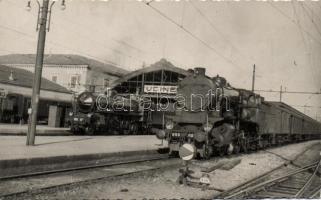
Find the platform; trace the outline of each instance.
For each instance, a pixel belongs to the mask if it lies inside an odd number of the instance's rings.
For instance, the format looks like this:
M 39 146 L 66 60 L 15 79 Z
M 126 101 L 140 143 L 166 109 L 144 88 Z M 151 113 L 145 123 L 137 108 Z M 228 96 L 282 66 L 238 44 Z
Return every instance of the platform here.
M 21 124 L 0 124 L 0 135 L 25 135 L 27 134 L 28 126 L 27 124 L 19 125 Z M 62 128 L 50 127 L 46 125 L 37 125 L 36 130 L 37 128 L 37 135 L 42 136 L 51 135 L 49 136 L 64 135 L 72 135 L 69 128 Z
M 159 151 L 159 150 L 167 147 L 167 142 L 160 146 L 160 141 L 154 136 L 54 136 L 56 137 L 46 136 L 36 137 L 35 146 L 26 146 L 26 136 L 0 136 L 0 176 L 4 174 L 7 171 L 11 171 L 15 168 L 20 172 L 26 172 L 32 170 L 36 167 L 48 165 L 44 168 L 49 169 L 70 165 L 71 166 L 77 166 L 108 159 L 111 160 L 118 160 L 125 157 L 136 156 L 142 156 L 151 154 L 156 155 Z

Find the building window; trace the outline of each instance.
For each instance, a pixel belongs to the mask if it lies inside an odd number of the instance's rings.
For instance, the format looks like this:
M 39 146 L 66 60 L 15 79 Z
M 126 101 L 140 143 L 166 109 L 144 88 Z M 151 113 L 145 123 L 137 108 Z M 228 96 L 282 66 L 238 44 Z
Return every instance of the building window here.
M 80 83 L 80 76 L 78 75 L 74 75 L 72 76 L 71 77 L 70 86 L 71 88 L 75 88 L 77 84 L 78 86 Z
M 52 81 L 56 83 L 57 83 L 57 76 L 52 76 Z
M 103 83 L 104 88 L 105 88 L 109 86 L 109 79 L 104 79 L 104 85 Z

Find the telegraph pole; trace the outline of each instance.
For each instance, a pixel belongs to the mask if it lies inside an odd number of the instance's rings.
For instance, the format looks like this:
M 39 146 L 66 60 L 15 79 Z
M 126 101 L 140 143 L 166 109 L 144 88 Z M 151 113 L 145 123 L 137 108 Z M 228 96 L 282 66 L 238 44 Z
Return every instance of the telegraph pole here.
M 50 21 L 52 7 L 55 2 L 54 0 L 50 5 L 50 10 L 49 7 L 49 0 L 43 0 L 41 7 L 39 1 L 37 0 L 38 8 L 37 31 L 39 31 L 38 36 L 37 50 L 36 59 L 33 82 L 33 86 L 31 100 L 31 107 L 29 115 L 27 139 L 26 144 L 29 145 L 35 145 L 36 126 L 37 122 L 38 108 L 40 99 L 40 90 L 42 73 L 44 54 L 46 35 L 46 31 L 49 31 Z M 31 10 L 31 6 L 30 0 L 28 0 L 27 10 Z M 62 0 L 61 8 L 65 10 L 65 0 Z M 47 25 L 48 12 L 49 13 L 49 17 L 48 28 Z
M 252 82 L 252 92 L 254 92 L 255 78 L 255 64 L 253 65 L 253 69 Z
M 40 96 L 40 90 L 42 71 L 43 65 L 44 51 L 45 47 L 46 31 L 47 17 L 49 4 L 49 0 L 43 0 L 43 3 L 41 11 L 41 15 L 39 23 L 39 29 L 38 38 L 37 51 L 35 69 L 33 83 L 32 97 L 31 104 L 31 111 L 29 123 L 30 123 L 30 128 L 27 135 L 27 145 L 34 145 L 35 143 L 36 125 L 37 121 L 38 107 Z

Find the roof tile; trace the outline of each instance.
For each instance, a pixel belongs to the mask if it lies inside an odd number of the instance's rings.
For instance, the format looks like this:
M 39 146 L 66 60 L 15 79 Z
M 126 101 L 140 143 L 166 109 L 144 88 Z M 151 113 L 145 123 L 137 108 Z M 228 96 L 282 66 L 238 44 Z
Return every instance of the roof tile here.
M 34 74 L 26 70 L 0 65 L 0 83 L 8 84 L 13 85 L 32 88 L 33 83 L 33 78 Z M 66 93 L 71 93 L 70 91 L 63 87 L 55 83 L 44 78 L 42 78 L 41 81 L 41 89 L 44 90 Z M 13 76 L 13 80 L 10 80 L 9 77 L 11 73 L 12 71 Z

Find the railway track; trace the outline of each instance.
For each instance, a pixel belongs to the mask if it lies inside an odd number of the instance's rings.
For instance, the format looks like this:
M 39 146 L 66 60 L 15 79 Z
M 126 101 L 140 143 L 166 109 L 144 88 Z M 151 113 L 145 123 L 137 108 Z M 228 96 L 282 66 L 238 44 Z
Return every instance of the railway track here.
M 149 172 L 163 168 L 176 166 L 174 161 L 180 159 L 169 159 L 168 156 L 160 155 L 162 156 L 156 156 L 152 158 L 110 163 L 104 164 L 92 165 L 84 167 L 71 168 L 59 170 L 53 170 L 34 173 L 30 173 L 3 177 L 0 178 L 0 199 L 13 198 L 22 195 L 42 193 L 48 190 L 56 189 L 66 187 L 71 187 L 83 184 L 86 184 L 127 175 L 133 175 L 145 172 Z M 65 176 L 72 177 L 60 182 L 50 183 L 50 180 L 60 179 Z M 174 162 L 169 164 L 158 164 L 162 161 L 168 161 L 166 160 Z M 1 187 L 6 186 L 15 185 L 17 188 L 8 187 L 1 191 Z M 33 184 L 36 182 L 43 182 L 40 184 Z M 78 175 L 82 178 L 77 178 Z
M 180 159 L 168 159 L 168 155 L 159 155 L 146 158 L 135 159 L 126 161 L 91 165 L 80 167 L 57 170 L 44 171 L 33 173 L 29 173 L 4 177 L 0 177 L 0 199 L 12 198 L 23 195 L 44 193 L 53 189 L 73 187 L 83 184 L 88 184 L 128 175 L 133 175 L 146 172 L 150 172 L 168 167 L 180 167 L 181 163 Z M 48 182 L 52 181 L 46 177 L 68 176 L 72 179 L 80 174 L 92 172 L 93 171 L 97 171 L 96 175 L 92 177 L 76 180 L 50 184 L 47 183 L 38 185 L 30 184 L 27 186 L 19 187 L 19 184 L 24 183 L 28 183 L 31 179 L 31 182 Z M 231 191 L 222 192 L 220 198 L 224 198 L 235 193 L 235 190 Z M 151 164 L 158 161 L 168 161 L 175 161 L 171 164 L 167 165 Z M 1 189 L 2 187 L 8 185 L 9 190 Z M 266 175 L 260 177 L 262 178 L 266 178 L 268 174 Z M 243 184 L 243 188 L 239 187 L 236 189 L 245 189 Z M 115 170 L 120 167 L 122 170 Z M 310 148 L 301 153 L 301 155 Z M 293 162 L 287 162 L 288 165 Z M 313 166 L 307 170 L 313 169 Z M 232 157 L 241 155 L 233 155 Z M 13 187 L 9 187 L 11 183 Z M 278 169 L 282 167 L 281 165 Z M 134 170 L 127 170 L 132 169 Z
M 28 173 L 22 174 L 13 175 L 5 176 L 0 177 L 0 181 L 7 180 L 11 180 L 19 178 L 35 177 L 36 176 L 46 175 L 58 173 L 66 172 L 83 170 L 90 169 L 98 168 L 107 167 L 125 164 L 138 163 L 142 162 L 158 160 L 166 159 L 169 157 L 167 156 L 153 156 L 155 157 L 138 159 L 135 160 L 123 161 L 109 162 L 101 164 L 96 164 L 78 167 L 65 168 L 56 170 L 52 170 L 35 172 Z
M 243 198 L 252 199 L 275 198 L 315 198 L 320 196 L 321 183 L 320 178 L 320 161 L 319 161 L 312 164 L 292 170 L 288 173 L 284 175 L 278 175 L 277 177 L 266 180 L 267 176 L 261 177 L 232 189 L 224 192 L 215 198 L 230 199 L 236 199 Z

